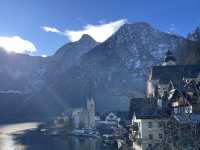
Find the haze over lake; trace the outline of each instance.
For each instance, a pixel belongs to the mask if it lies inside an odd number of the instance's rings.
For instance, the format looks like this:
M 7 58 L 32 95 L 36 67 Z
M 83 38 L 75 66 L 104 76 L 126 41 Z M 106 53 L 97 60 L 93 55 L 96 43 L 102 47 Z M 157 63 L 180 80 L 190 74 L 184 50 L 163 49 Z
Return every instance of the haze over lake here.
M 32 131 L 31 134 L 29 132 L 37 127 L 39 123 L 21 123 L 19 124 L 12 124 L 4 125 L 0 126 L 0 150 L 59 150 L 88 150 L 98 150 L 103 149 L 100 145 L 100 144 L 97 140 L 89 138 L 87 139 L 82 139 L 74 137 L 59 138 L 48 136 L 43 135 L 37 131 Z

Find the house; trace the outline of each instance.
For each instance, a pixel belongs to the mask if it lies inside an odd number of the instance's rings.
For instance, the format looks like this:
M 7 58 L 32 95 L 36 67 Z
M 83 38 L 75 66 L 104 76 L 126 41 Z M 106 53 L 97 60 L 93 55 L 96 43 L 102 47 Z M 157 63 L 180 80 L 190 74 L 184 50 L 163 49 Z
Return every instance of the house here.
M 134 106 L 130 106 L 130 114 L 133 114 L 132 119 L 131 133 L 133 142 L 133 149 L 136 150 L 156 149 L 161 146 L 165 136 L 165 126 L 169 120 L 169 114 L 158 107 L 156 103 L 154 103 L 156 99 L 146 98 L 133 98 L 130 104 Z M 135 106 L 138 101 L 140 105 L 135 109 Z
M 114 125 L 119 126 L 119 124 L 121 120 L 121 118 L 120 118 L 112 112 L 111 112 L 106 116 L 105 121 L 109 124 L 110 124 Z
M 196 139 L 200 140 L 197 135 L 200 130 L 200 65 L 178 65 L 175 57 L 174 57 L 172 52 L 167 51 L 165 56 L 164 61 L 161 66 L 153 66 L 150 73 L 149 78 L 147 82 L 147 98 L 135 98 L 131 99 L 130 106 L 129 114 L 133 116 L 132 119 L 132 129 L 131 129 L 133 140 L 133 149 L 137 150 L 172 149 L 180 149 L 179 144 L 184 143 L 178 139 L 182 139 L 182 136 L 192 141 Z M 189 135 L 189 139 L 187 135 Z
M 176 89 L 171 89 L 173 90 L 169 91 L 169 95 L 168 99 L 170 106 L 172 109 L 172 113 L 175 114 L 180 114 L 184 113 L 188 114 L 192 114 L 193 110 L 193 107 L 189 100 L 189 98 L 183 95 L 180 91 Z
M 174 57 L 172 52 L 168 51 L 167 50 L 166 55 L 163 64 L 160 66 L 153 66 L 147 82 L 147 97 L 150 98 L 154 98 L 161 109 L 167 108 L 170 109 L 172 108 L 176 112 L 182 109 L 185 109 L 185 111 L 192 112 L 200 112 L 200 108 L 198 104 L 200 104 L 200 66 L 198 65 L 178 65 L 176 61 L 176 58 Z
M 192 81 L 190 80 L 200 81 L 200 65 L 178 65 L 172 53 L 173 52 L 167 51 L 163 64 L 160 66 L 153 66 L 150 73 L 149 78 L 147 82 L 147 97 L 160 97 L 164 96 L 164 93 L 167 92 L 170 87 L 171 82 L 172 82 L 174 87 L 176 88 L 180 88 L 182 85 L 183 80 Z
M 167 125 L 169 119 L 159 114 L 152 114 L 148 113 L 150 114 L 136 114 L 133 116 L 132 123 L 132 129 L 133 145 L 133 149 L 136 150 L 151 150 L 158 149 L 162 148 L 163 145 L 162 144 L 164 140 L 165 134 L 165 125 Z

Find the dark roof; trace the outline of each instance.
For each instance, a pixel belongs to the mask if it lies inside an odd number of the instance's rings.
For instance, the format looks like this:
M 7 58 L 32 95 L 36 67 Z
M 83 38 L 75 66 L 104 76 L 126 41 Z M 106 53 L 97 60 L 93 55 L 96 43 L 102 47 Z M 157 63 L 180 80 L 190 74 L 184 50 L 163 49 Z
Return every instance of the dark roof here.
M 170 101 L 174 100 L 179 97 L 181 96 L 180 90 L 179 92 L 177 89 L 174 89 L 170 91 L 169 94 L 168 98 Z
M 117 117 L 121 118 L 121 120 L 128 120 L 129 119 L 128 112 L 129 111 L 106 111 L 108 112 L 104 112 L 99 114 L 101 119 L 104 120 L 105 120 L 106 117 L 111 113 L 115 114 Z
M 177 114 L 172 117 L 176 118 L 174 119 L 180 123 L 185 124 L 194 123 L 192 124 L 199 123 L 200 123 L 200 114 Z
M 148 98 L 133 98 L 130 103 L 130 107 L 129 114 L 130 112 L 130 117 L 133 117 L 133 115 L 136 115 L 136 118 L 139 119 L 153 119 L 166 118 L 168 115 L 163 111 L 159 109 L 158 108 L 156 104 L 150 103 L 150 99 Z M 152 103 L 154 101 L 155 103 L 155 100 L 151 99 Z
M 168 50 L 166 53 L 165 60 L 165 62 L 167 62 L 171 60 L 174 61 L 176 61 L 176 58 L 174 57 L 172 52 Z
M 153 66 L 151 71 L 150 80 L 159 80 L 160 82 L 164 81 L 167 82 L 173 81 L 174 84 L 174 81 L 179 81 L 179 82 L 184 78 L 196 78 L 200 73 L 200 65 L 171 65 L 169 66 Z
M 163 112 L 159 111 L 161 112 L 157 111 L 156 111 L 152 109 L 151 111 L 147 112 L 145 112 L 135 113 L 137 119 L 162 119 L 169 118 L 169 115 L 167 113 Z
M 166 52 L 166 56 L 173 56 L 173 53 L 169 50 Z
M 149 99 L 143 98 L 132 98 L 131 100 L 130 98 L 129 109 L 129 118 L 132 119 L 134 113 L 140 113 L 140 112 L 145 110 L 145 108 L 149 107 L 148 100 Z
M 162 119 L 169 118 L 169 114 L 166 114 L 168 113 L 164 111 L 159 109 L 156 107 L 149 107 L 149 109 L 141 110 L 141 112 L 136 112 L 135 115 L 137 119 L 159 119 L 164 118 Z
M 167 62 L 171 60 L 174 61 L 176 61 L 176 58 L 172 56 L 168 56 L 164 58 L 166 59 L 163 61 Z

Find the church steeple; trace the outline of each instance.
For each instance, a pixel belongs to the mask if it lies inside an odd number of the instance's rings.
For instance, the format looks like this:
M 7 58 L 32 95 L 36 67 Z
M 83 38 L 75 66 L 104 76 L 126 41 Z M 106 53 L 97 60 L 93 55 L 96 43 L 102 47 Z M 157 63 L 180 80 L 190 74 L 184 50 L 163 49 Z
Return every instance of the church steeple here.
M 94 86 L 93 88 L 92 80 L 89 80 L 88 87 L 89 85 L 88 91 L 89 89 L 88 93 L 87 104 L 87 110 L 90 111 L 95 112 L 95 102 L 93 92 L 94 94 L 93 90 L 94 92 Z
M 176 59 L 173 55 L 173 54 L 169 49 L 166 53 L 163 64 L 162 63 L 163 66 L 170 65 L 176 65 Z
M 92 90 L 94 90 L 94 88 L 91 80 L 89 80 L 89 85 L 88 83 L 89 87 L 89 91 L 88 92 L 89 96 L 88 94 L 87 105 L 88 119 L 88 127 L 90 128 L 94 128 L 95 126 L 95 101 Z
M 89 87 L 88 90 L 88 99 L 91 99 L 95 97 L 93 97 L 94 95 L 93 96 L 94 92 L 93 93 L 94 89 L 93 84 L 91 79 L 89 79 L 88 86 Z

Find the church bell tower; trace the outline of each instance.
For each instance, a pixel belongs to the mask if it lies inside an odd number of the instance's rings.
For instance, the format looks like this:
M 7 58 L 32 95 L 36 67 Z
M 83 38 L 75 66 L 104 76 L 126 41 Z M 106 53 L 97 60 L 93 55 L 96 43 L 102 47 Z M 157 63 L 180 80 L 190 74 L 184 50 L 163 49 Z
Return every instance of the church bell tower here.
M 94 128 L 95 126 L 95 100 L 92 92 L 92 88 L 95 88 L 91 86 L 93 85 L 92 84 L 90 80 L 89 87 L 89 93 L 86 106 L 87 107 L 88 117 L 88 124 L 89 128 Z
M 165 66 L 172 65 L 176 65 L 176 59 L 173 55 L 173 54 L 169 49 L 166 53 L 163 64 L 161 65 Z

